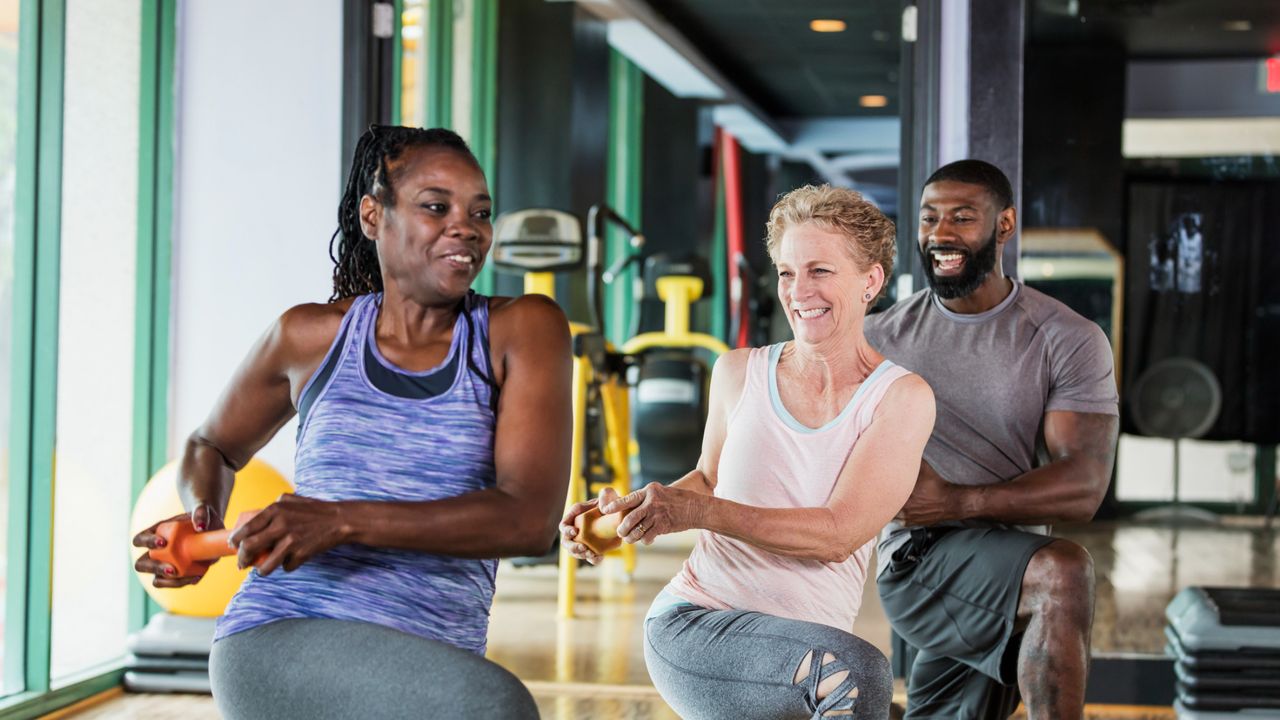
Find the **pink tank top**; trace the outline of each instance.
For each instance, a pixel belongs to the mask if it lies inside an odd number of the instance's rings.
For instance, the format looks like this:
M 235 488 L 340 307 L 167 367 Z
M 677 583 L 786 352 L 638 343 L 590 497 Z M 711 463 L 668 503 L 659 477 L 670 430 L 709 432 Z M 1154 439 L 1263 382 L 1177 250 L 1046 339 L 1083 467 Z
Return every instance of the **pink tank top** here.
M 725 441 L 720 458 L 715 496 L 747 505 L 772 508 L 820 507 L 826 504 L 860 434 L 869 427 L 877 407 L 891 383 L 910 373 L 886 360 L 861 384 L 841 414 L 821 428 L 807 428 L 794 419 L 781 403 L 776 384 L 776 368 L 783 344 L 751 350 L 742 395 L 729 417 Z M 815 622 L 850 632 L 860 607 L 863 587 L 874 542 L 874 537 L 844 561 L 836 563 L 781 556 L 741 541 L 703 530 L 689 559 L 665 590 L 692 603 L 706 608 L 749 610 L 792 619 Z

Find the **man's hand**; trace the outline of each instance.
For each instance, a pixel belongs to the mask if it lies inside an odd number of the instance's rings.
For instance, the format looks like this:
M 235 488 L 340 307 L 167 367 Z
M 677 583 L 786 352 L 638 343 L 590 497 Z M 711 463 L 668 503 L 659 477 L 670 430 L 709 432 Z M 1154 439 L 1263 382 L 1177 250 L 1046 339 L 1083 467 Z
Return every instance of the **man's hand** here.
M 926 461 L 922 461 L 920 471 L 914 488 L 906 503 L 896 516 L 896 520 L 907 526 L 926 526 L 949 520 L 962 519 L 968 487 L 951 483 L 942 478 Z

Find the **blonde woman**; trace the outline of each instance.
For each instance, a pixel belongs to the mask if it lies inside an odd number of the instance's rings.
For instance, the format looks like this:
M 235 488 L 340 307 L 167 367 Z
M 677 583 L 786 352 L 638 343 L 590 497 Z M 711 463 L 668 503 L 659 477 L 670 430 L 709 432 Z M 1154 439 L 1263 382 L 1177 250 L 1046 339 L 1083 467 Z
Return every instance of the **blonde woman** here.
M 921 378 L 885 360 L 863 337 L 863 321 L 892 271 L 895 236 L 893 223 L 857 192 L 826 186 L 806 186 L 781 197 L 769 216 L 767 247 L 779 274 L 778 292 L 795 340 L 767 347 L 732 351 L 717 362 L 712 380 L 710 412 L 699 466 L 668 488 L 654 483 L 621 498 L 607 490 L 599 499 L 571 507 L 560 527 L 570 552 L 593 563 L 600 558 L 575 540 L 574 517 L 598 503 L 603 512 L 630 511 L 618 529 L 627 542 L 651 542 L 659 535 L 696 528 L 702 531 L 689 560 L 656 599 L 645 621 L 645 658 L 651 678 L 666 701 L 684 718 L 886 718 L 889 711 L 892 680 L 887 659 L 872 645 L 852 634 L 874 539 L 910 496 L 934 419 L 933 393 Z

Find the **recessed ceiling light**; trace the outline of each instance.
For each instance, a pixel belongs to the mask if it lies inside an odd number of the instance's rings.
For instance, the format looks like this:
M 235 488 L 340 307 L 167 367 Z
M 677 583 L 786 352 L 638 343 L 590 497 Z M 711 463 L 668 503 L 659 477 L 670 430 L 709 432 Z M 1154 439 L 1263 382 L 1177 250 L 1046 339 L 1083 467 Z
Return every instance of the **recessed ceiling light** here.
M 812 31 L 825 33 L 834 32 L 842 32 L 846 30 L 846 22 L 836 19 L 815 19 L 810 22 L 810 27 Z
M 888 103 L 888 98 L 883 95 L 865 95 L 860 97 L 859 103 L 862 107 L 871 108 L 877 108 L 886 107 Z
M 1253 27 L 1251 21 L 1247 20 L 1231 20 L 1222 23 L 1222 29 L 1227 31 L 1240 32 L 1246 32 L 1252 30 Z

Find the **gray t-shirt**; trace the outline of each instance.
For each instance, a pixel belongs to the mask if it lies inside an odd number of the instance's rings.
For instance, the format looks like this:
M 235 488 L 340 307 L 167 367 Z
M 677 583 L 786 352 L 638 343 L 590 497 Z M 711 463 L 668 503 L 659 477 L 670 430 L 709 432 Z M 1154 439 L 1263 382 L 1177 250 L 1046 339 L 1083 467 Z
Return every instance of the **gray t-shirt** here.
M 1057 300 L 1015 281 L 1011 294 L 996 307 L 980 314 L 965 315 L 948 311 L 928 288 L 880 313 L 867 318 L 865 334 L 871 344 L 892 361 L 922 376 L 932 386 L 937 406 L 936 424 L 923 456 L 947 481 L 974 486 L 1007 482 L 1048 461 L 1043 435 L 1043 420 L 1047 410 L 1118 415 L 1118 399 L 1112 351 L 1103 330 Z M 899 523 L 891 522 L 882 533 L 878 550 L 880 573 L 886 568 L 892 552 L 905 542 L 909 534 Z M 995 522 L 968 521 L 945 524 L 972 527 L 1004 526 Z M 1030 532 L 1047 534 L 1046 526 L 1011 526 Z

